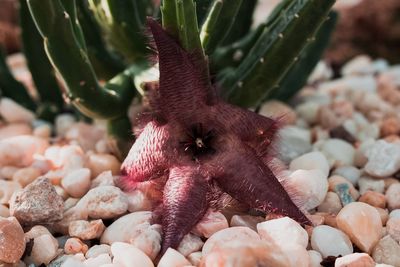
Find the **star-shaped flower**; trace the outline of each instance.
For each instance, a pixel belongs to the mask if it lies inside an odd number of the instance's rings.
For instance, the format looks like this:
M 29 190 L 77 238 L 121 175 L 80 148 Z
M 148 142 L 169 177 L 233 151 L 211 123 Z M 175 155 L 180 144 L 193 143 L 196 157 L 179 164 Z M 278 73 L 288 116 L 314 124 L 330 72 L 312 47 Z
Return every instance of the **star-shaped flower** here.
M 156 21 L 149 19 L 148 23 L 157 46 L 160 72 L 159 88 L 155 91 L 150 101 L 153 114 L 139 135 L 122 166 L 122 183 L 131 190 L 141 183 L 162 177 L 166 178 L 163 194 L 161 214 L 164 237 L 161 254 L 169 247 L 176 248 L 182 239 L 204 215 L 216 197 L 221 195 L 215 192 L 225 192 L 235 199 L 253 208 L 268 212 L 278 213 L 289 216 L 301 223 L 310 224 L 308 219 L 292 200 L 269 166 L 268 152 L 277 129 L 277 121 L 229 104 L 218 97 L 215 89 L 211 84 L 207 71 L 207 63 L 199 54 L 185 52 L 172 37 L 168 35 Z

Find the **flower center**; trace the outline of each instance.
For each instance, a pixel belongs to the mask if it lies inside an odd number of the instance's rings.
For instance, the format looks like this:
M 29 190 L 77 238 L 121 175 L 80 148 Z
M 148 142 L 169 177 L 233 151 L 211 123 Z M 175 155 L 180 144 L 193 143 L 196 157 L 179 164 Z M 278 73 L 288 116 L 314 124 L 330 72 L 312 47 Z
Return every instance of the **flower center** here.
M 184 141 L 180 142 L 184 147 L 184 151 L 190 153 L 193 160 L 197 160 L 201 156 L 207 154 L 211 154 L 215 152 L 211 145 L 212 140 L 214 136 L 214 130 L 205 131 L 201 123 L 198 123 L 191 126 L 190 130 L 188 130 L 186 134 L 188 138 Z

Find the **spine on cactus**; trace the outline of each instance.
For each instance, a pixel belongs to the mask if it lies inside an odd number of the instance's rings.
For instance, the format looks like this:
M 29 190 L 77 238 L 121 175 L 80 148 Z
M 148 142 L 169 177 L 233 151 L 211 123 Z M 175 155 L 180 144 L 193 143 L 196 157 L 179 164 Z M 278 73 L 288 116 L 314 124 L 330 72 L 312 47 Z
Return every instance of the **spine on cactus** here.
M 215 0 L 211 8 L 208 13 L 206 18 L 201 28 L 200 37 L 202 44 L 204 50 L 207 55 L 211 55 L 219 44 L 223 41 L 225 37 L 229 33 L 230 29 L 234 22 L 239 9 L 242 4 L 242 0 L 233 0 L 227 1 L 219 0 Z
M 144 0 L 123 0 L 89 0 L 89 6 L 105 35 L 107 42 L 118 52 L 122 54 L 129 64 L 139 59 L 145 58 L 147 53 L 146 40 L 143 33 L 146 14 L 149 4 L 144 3 Z
M 60 0 L 28 0 L 28 5 L 33 18 L 38 29 L 44 40 L 45 49 L 50 60 L 53 66 L 63 78 L 67 88 L 66 96 L 71 102 L 76 107 L 84 114 L 92 118 L 112 120 L 126 115 L 127 109 L 135 93 L 134 92 L 132 83 L 131 70 L 129 69 L 118 75 L 103 86 L 100 86 L 98 82 L 85 50 L 75 34 L 74 27 L 71 18 L 64 8 Z
M 40 97 L 40 102 L 52 106 L 56 114 L 62 109 L 64 102 L 61 94 L 61 90 L 56 79 L 53 69 L 47 57 L 43 47 L 43 39 L 40 35 L 32 19 L 26 1 L 22 0 L 20 3 L 20 18 L 21 34 L 24 54 L 27 61 L 27 64 L 30 71 L 38 93 Z
M 335 28 L 338 14 L 333 11 L 329 14 L 329 18 L 321 27 L 315 37 L 315 40 L 307 45 L 299 58 L 299 59 L 285 75 L 280 85 L 279 90 L 275 90 L 268 98 L 273 98 L 285 101 L 293 97 L 306 83 L 309 76 L 319 61 L 326 47 L 328 46 L 331 35 Z
M 16 80 L 9 69 L 6 62 L 4 54 L 0 46 L 0 88 L 1 96 L 7 97 L 13 99 L 14 101 L 31 110 L 34 111 L 36 110 L 36 104 L 32 98 L 27 91 L 23 84 Z
M 91 63 L 94 68 L 96 73 L 100 79 L 108 80 L 125 69 L 125 66 L 121 59 L 114 53 L 109 50 L 106 45 L 101 34 L 101 31 L 91 14 L 86 1 L 77 1 L 77 13 L 79 22 L 83 31 L 86 44 L 87 48 L 87 52 Z
M 236 104 L 249 107 L 258 105 L 272 89 L 278 88 L 284 76 L 298 59 L 306 46 L 312 41 L 321 25 L 326 21 L 329 11 L 335 0 L 285 0 L 274 12 L 271 18 L 267 22 L 267 27 L 236 70 L 226 75 L 220 82 L 223 92 L 224 97 Z

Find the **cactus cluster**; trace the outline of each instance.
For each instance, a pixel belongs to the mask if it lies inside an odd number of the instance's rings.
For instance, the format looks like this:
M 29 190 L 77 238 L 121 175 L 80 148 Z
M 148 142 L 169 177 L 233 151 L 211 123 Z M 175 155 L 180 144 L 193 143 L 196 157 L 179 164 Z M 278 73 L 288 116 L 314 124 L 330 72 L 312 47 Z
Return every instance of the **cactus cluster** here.
M 20 83 L 13 78 L 4 61 L 4 56 L 0 56 L 0 87 L 2 94 L 11 98 L 50 119 L 48 110 L 53 110 L 53 114 L 63 109 L 67 104 L 75 107 L 83 114 L 91 118 L 107 120 L 111 134 L 121 140 L 130 140 L 132 126 L 127 116 L 127 109 L 134 98 L 143 99 L 144 90 L 138 80 L 154 68 L 149 58 L 153 52 L 146 36 L 146 16 L 152 16 L 161 21 L 164 29 L 188 52 L 198 52 L 208 63 L 210 73 L 222 97 L 228 101 L 244 107 L 255 107 L 267 98 L 289 99 L 303 86 L 326 46 L 335 25 L 335 16 L 330 9 L 336 0 L 283 0 L 266 20 L 255 29 L 251 28 L 253 14 L 257 5 L 257 0 L 163 0 L 159 6 L 158 1 L 144 0 L 20 0 L 21 23 L 23 47 L 34 82 L 38 90 L 39 100 L 33 100 Z M 62 78 L 63 87 L 56 80 L 55 73 Z

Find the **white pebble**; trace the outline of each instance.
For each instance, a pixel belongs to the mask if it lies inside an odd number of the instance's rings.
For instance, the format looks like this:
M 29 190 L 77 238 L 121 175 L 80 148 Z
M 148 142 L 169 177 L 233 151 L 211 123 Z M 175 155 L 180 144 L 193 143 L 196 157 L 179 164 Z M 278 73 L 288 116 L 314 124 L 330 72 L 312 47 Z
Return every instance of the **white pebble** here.
M 25 122 L 29 123 L 33 121 L 35 118 L 35 114 L 31 111 L 20 105 L 11 99 L 9 98 L 4 97 L 0 99 L 0 116 L 6 121 L 10 123 L 19 122 Z
M 385 194 L 388 206 L 389 209 L 392 210 L 396 209 L 400 209 L 400 183 L 396 183 L 391 185 L 390 185 Z
M 211 236 L 215 233 L 223 229 L 225 229 L 229 227 L 228 221 L 227 220 L 225 216 L 220 212 L 208 211 L 204 217 L 197 224 L 193 229 L 192 231 L 200 236 L 203 236 L 207 238 Z
M 366 176 L 362 176 L 358 181 L 359 189 L 361 195 L 368 191 L 373 191 L 377 192 L 382 193 L 384 192 L 385 184 L 383 180 L 381 179 L 374 179 Z
M 184 267 L 189 265 L 190 266 L 191 264 L 184 256 L 174 249 L 170 248 L 167 249 L 167 250 L 160 260 L 157 266 L 158 267 Z
M 91 182 L 90 178 L 91 174 L 90 169 L 86 168 L 82 168 L 80 169 L 74 170 L 69 173 L 62 179 L 61 184 L 62 186 L 68 194 L 72 197 L 76 198 L 80 198 L 86 194 L 90 188 L 90 184 Z
M 312 232 L 311 241 L 311 245 L 313 249 L 321 253 L 322 257 L 346 255 L 353 253 L 353 249 L 352 244 L 349 238 L 346 234 L 341 231 L 329 226 L 325 225 L 321 225 L 314 228 Z
M 400 144 L 396 143 L 389 143 L 383 140 L 379 140 L 371 147 L 366 151 L 366 155 L 369 160 L 365 166 L 365 171 L 369 174 L 373 176 L 380 177 L 387 177 L 392 175 L 397 172 L 400 168 Z
M 183 256 L 187 257 L 188 255 L 197 251 L 200 251 L 204 243 L 201 239 L 201 238 L 193 234 L 189 233 L 190 234 L 185 235 L 177 249 Z
M 131 266 L 150 267 L 154 267 L 154 265 L 150 258 L 144 253 L 140 250 L 134 246 L 130 244 L 120 242 L 116 242 L 111 245 L 111 250 L 114 257 L 113 260 L 113 264 L 118 266 L 122 266 L 126 267 Z
M 346 165 L 353 165 L 355 151 L 352 145 L 340 139 L 329 139 L 327 140 L 322 142 L 320 149 L 320 150 L 326 157 L 331 166 L 335 166 L 336 167 Z
M 324 173 L 325 173 L 327 178 L 329 173 L 330 168 L 327 160 L 325 156 L 321 152 L 317 151 L 313 151 L 305 154 L 291 161 L 289 168 L 293 171 L 300 169 L 305 170 L 319 169 L 320 170 Z
M 349 181 L 354 185 L 357 185 L 357 183 L 361 175 L 361 171 L 357 168 L 353 166 L 341 166 L 339 167 L 334 169 L 332 174 L 335 175 L 339 175 L 345 178 Z

